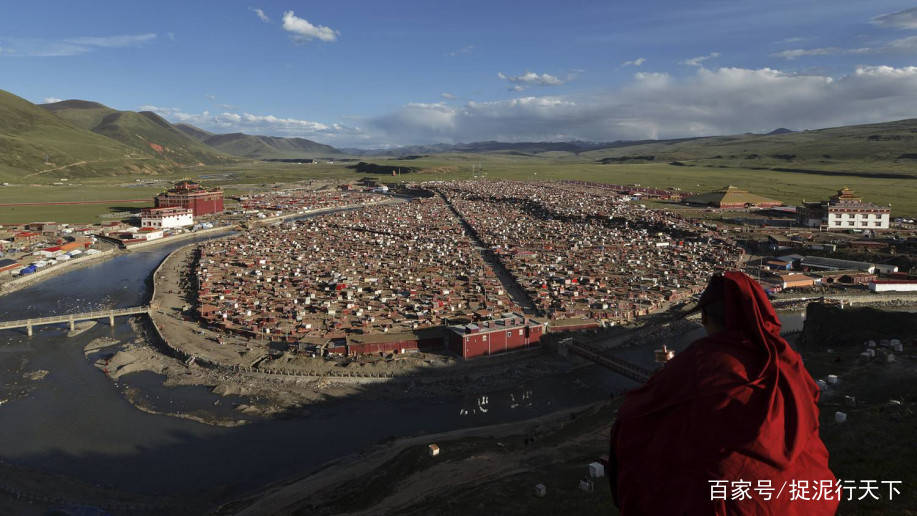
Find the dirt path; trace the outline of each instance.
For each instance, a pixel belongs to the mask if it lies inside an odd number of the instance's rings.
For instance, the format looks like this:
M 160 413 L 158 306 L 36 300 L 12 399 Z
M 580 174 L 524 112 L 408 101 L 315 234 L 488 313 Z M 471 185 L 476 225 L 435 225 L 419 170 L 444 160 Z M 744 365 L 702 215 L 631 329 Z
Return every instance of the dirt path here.
M 85 164 L 94 163 L 99 163 L 109 161 L 119 161 L 117 160 L 110 159 L 108 160 L 102 160 L 80 161 L 56 167 L 38 171 L 22 176 L 24 178 L 30 177 L 48 172 L 51 172 Z M 125 157 L 126 160 L 147 160 L 152 159 L 147 157 Z
M 464 228 L 467 235 L 472 239 L 486 264 L 490 267 L 516 305 L 522 307 L 525 313 L 540 316 L 544 315 L 537 310 L 530 296 L 494 254 L 492 250 L 488 248 L 480 238 L 472 226 L 467 221 L 459 210 L 441 193 L 437 192 L 443 202 L 447 205 Z

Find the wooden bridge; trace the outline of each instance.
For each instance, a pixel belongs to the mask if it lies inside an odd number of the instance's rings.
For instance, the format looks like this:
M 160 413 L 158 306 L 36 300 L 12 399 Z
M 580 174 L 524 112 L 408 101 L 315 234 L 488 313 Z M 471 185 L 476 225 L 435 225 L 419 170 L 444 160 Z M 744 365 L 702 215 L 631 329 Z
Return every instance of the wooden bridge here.
M 108 318 L 110 325 L 114 326 L 114 318 L 120 316 L 125 316 L 143 314 L 147 314 L 150 310 L 150 306 L 138 306 L 134 307 L 122 308 L 60 315 L 54 316 L 0 322 L 0 330 L 12 329 L 25 327 L 29 336 L 33 336 L 33 327 L 36 326 L 52 324 L 69 323 L 71 332 L 75 329 L 75 323 L 81 321 Z

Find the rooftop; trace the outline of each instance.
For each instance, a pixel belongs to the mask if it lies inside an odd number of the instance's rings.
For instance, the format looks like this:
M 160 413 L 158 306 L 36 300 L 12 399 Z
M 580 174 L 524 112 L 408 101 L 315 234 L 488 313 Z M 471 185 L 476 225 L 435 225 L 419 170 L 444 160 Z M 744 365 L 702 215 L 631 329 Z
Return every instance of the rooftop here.
M 768 206 L 773 206 L 782 204 L 782 202 L 754 194 L 734 186 L 730 185 L 715 191 L 697 195 L 686 198 L 684 202 L 695 204 L 721 206 L 741 206 L 748 205 L 757 206 L 761 205 Z

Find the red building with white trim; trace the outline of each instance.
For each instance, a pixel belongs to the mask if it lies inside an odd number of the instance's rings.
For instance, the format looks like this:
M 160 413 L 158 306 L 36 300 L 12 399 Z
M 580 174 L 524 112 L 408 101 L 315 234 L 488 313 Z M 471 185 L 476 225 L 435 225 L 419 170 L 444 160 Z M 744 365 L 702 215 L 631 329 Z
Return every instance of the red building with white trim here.
M 451 350 L 459 354 L 465 359 L 479 356 L 490 355 L 515 349 L 520 349 L 537 344 L 545 332 L 545 324 L 527 318 L 523 315 L 518 313 L 505 313 L 502 318 L 458 326 L 448 326 L 448 345 Z
M 189 180 L 185 180 L 175 184 L 173 188 L 158 195 L 154 199 L 156 208 L 164 208 L 175 207 L 191 209 L 194 217 L 214 213 L 219 213 L 223 211 L 223 191 L 218 188 L 207 190 L 199 184 Z

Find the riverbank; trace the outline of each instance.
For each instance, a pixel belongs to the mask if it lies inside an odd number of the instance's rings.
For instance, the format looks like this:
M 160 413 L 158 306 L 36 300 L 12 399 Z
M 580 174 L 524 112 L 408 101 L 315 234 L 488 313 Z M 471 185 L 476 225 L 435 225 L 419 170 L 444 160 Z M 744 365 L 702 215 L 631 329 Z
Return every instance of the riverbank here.
M 0 297 L 31 286 L 40 282 L 83 267 L 101 262 L 124 253 L 126 251 L 115 249 L 110 249 L 93 255 L 85 255 L 78 258 L 74 258 L 64 263 L 55 265 L 48 268 L 39 270 L 31 274 L 10 280 L 0 284 Z
M 232 227 L 223 227 L 208 229 L 185 233 L 169 237 L 131 245 L 125 248 L 109 249 L 93 255 L 85 255 L 51 267 L 37 271 L 29 275 L 13 279 L 0 284 L 0 297 L 12 293 L 60 275 L 74 271 L 89 265 L 94 265 L 125 254 L 142 249 L 148 249 L 197 237 L 203 237 L 221 232 L 231 231 Z
M 0 297 L 31 286 L 54 277 L 128 253 L 141 250 L 146 250 L 194 238 L 199 238 L 234 230 L 235 226 L 230 225 L 198 230 L 158 239 L 126 245 L 116 244 L 117 240 L 109 239 L 113 244 L 124 247 L 109 249 L 93 255 L 85 255 L 51 267 L 37 271 L 31 274 L 0 283 Z M 369 205 L 403 202 L 403 198 L 396 200 L 388 200 L 356 205 L 351 205 L 341 208 L 328 208 L 280 215 L 263 219 L 256 219 L 252 222 L 259 224 L 267 224 L 344 209 L 354 209 Z
M 161 245 L 185 240 L 196 237 L 201 237 L 209 235 L 233 230 L 235 226 L 230 225 L 228 226 L 220 226 L 207 229 L 202 229 L 162 238 L 136 243 L 129 244 L 124 248 L 128 251 L 134 251 L 153 247 L 157 247 Z

